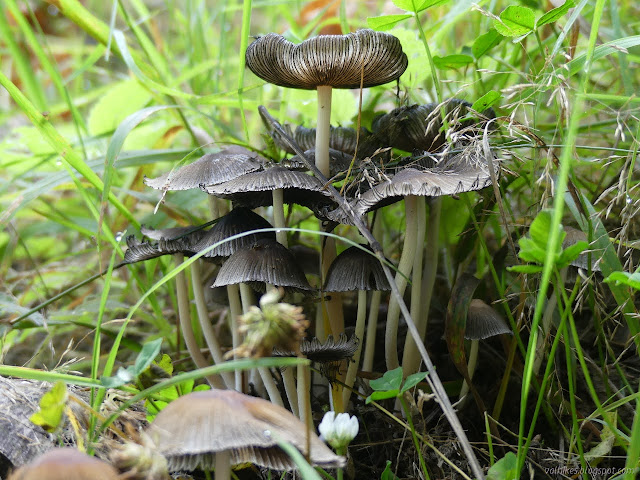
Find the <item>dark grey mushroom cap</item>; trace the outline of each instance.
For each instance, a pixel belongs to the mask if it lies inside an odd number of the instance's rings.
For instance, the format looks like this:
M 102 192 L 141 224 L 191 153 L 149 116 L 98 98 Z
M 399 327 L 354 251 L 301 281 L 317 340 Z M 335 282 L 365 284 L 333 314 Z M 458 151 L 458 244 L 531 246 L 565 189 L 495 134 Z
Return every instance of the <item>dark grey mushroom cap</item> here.
M 271 224 L 264 219 L 259 215 L 244 207 L 237 207 L 221 218 L 209 231 L 205 233 L 199 241 L 193 245 L 194 252 L 198 252 L 216 243 L 227 239 L 232 236 L 248 231 L 267 228 L 271 228 Z M 231 240 L 225 242 L 204 254 L 204 258 L 228 257 L 241 248 L 249 247 L 262 238 L 269 238 L 275 240 L 275 232 L 261 232 L 251 234 Z
M 390 290 L 390 286 L 379 261 L 373 253 L 365 251 L 353 245 L 338 255 L 332 263 L 328 271 L 324 289 L 327 292 L 338 292 L 360 290 L 377 290 L 386 291 Z
M 354 157 L 353 155 L 329 148 L 330 168 L 330 175 L 333 177 L 348 170 Z M 298 154 L 288 159 L 282 160 L 280 163 L 289 169 L 302 170 L 308 170 L 305 164 Z M 313 164 L 315 164 L 315 149 L 311 149 L 304 152 L 307 159 Z M 354 164 L 354 168 L 358 168 L 361 162 L 356 158 Z
M 472 299 L 468 307 L 467 320 L 465 331 L 465 338 L 472 340 L 480 340 L 503 334 L 508 334 L 512 335 L 513 333 L 502 317 L 490 306 L 480 299 Z
M 195 253 L 194 246 L 194 240 L 188 236 L 183 237 L 172 240 L 168 240 L 161 238 L 157 243 L 141 242 L 132 235 L 126 238 L 126 242 L 128 247 L 124 255 L 123 264 L 129 264 L 144 261 L 166 255 L 171 255 L 177 253 L 182 253 L 186 255 L 192 255 Z
M 165 239 L 166 240 L 173 240 L 188 236 L 192 242 L 196 242 L 205 235 L 204 226 L 173 227 L 170 228 L 158 229 L 142 225 L 140 230 L 142 234 L 150 239 L 155 240 Z
M 272 204 L 272 191 L 276 189 L 284 189 L 284 203 L 297 203 L 311 208 L 322 203 L 331 203 L 330 193 L 317 178 L 298 171 L 293 171 L 280 166 L 275 166 L 259 172 L 252 172 L 221 184 L 203 187 L 207 193 L 230 200 L 247 207 L 254 208 Z
M 423 170 L 412 168 L 404 168 L 388 180 L 380 183 L 350 202 L 352 207 L 357 215 L 361 216 L 372 210 L 391 204 L 409 195 L 435 197 L 445 195 L 452 195 L 484 188 L 491 185 L 491 175 L 487 160 L 475 150 L 470 150 L 450 156 L 432 168 Z M 351 224 L 351 220 L 344 214 L 341 207 L 325 214 L 326 219 L 340 223 Z M 494 161 L 496 171 L 498 162 Z
M 225 182 L 244 174 L 262 169 L 267 160 L 248 150 L 241 152 L 239 147 L 227 149 L 217 153 L 207 154 L 192 163 L 166 173 L 154 179 L 145 178 L 145 184 L 155 189 L 172 191 L 198 188 L 202 185 L 211 185 Z
M 221 267 L 212 287 L 251 282 L 263 282 L 279 287 L 287 287 L 303 291 L 309 291 L 313 290 L 291 252 L 278 242 L 268 239 L 262 239 L 250 247 L 237 250 L 234 254 L 229 257 Z
M 486 122 L 469 118 L 471 104 L 463 100 L 452 98 L 445 101 L 441 104 L 432 103 L 424 105 L 415 105 L 399 107 L 386 114 L 380 116 L 375 119 L 372 125 L 373 134 L 382 144 L 410 152 L 416 150 L 429 151 L 433 152 L 441 148 L 446 142 L 445 133 L 441 131 L 443 123 L 441 110 L 444 109 L 449 129 L 458 132 L 468 129 L 470 136 L 477 136 L 480 129 L 483 129 Z M 495 118 L 495 113 L 491 108 L 481 114 L 487 119 Z
M 270 83 L 280 86 L 312 90 L 320 86 L 351 89 L 359 88 L 362 82 L 364 88 L 384 84 L 395 80 L 406 70 L 408 61 L 397 38 L 388 34 L 366 29 L 345 35 L 323 35 L 311 38 L 297 45 L 290 42 L 280 35 L 271 33 L 259 38 L 248 46 L 246 53 L 246 64 L 257 76 Z
M 570 265 L 587 270 L 589 270 L 589 264 L 592 271 L 601 272 L 600 261 L 602 257 L 602 252 L 593 251 L 590 253 L 584 250 L 576 259 L 570 262 Z M 565 249 L 581 241 L 588 242 L 588 237 L 583 231 L 569 226 L 563 228 L 566 234 L 562 246 Z M 589 256 L 590 258 L 590 264 L 589 261 Z

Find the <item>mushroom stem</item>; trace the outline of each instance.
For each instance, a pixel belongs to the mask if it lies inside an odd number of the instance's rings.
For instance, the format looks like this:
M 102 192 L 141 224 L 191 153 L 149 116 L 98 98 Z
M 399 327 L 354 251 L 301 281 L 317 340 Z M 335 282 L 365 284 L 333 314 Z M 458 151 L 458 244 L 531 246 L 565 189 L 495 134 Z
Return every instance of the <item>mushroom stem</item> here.
M 467 365 L 468 375 L 470 380 L 472 379 L 477 365 L 477 361 L 479 348 L 479 340 L 474 340 L 471 340 L 471 343 L 468 364 Z M 463 380 L 463 384 L 460 391 L 459 399 L 462 400 L 469 390 L 469 386 L 465 380 Z
M 237 284 L 227 285 L 227 290 L 229 305 L 229 310 L 230 320 L 229 325 L 232 335 L 232 346 L 234 350 L 240 345 L 240 341 L 237 323 L 237 319 L 242 313 L 242 307 L 240 297 L 239 288 Z M 242 370 L 235 370 L 235 390 L 239 392 L 243 392 Z M 234 361 L 238 358 L 236 354 L 233 355 Z
M 412 318 L 416 318 L 416 326 L 423 342 L 425 338 L 430 304 L 437 269 L 438 249 L 438 242 L 441 201 L 438 197 L 431 205 L 429 215 L 429 226 L 426 228 L 426 202 L 419 201 L 418 224 L 418 231 L 416 259 L 420 256 L 419 263 L 414 261 L 414 278 L 418 272 L 417 268 L 422 269 L 418 281 L 414 280 L 412 286 L 411 311 Z M 418 371 L 421 359 L 415 341 L 408 334 L 405 342 L 403 358 L 403 373 L 405 377 Z M 422 256 L 424 252 L 425 231 L 428 232 L 427 239 L 426 257 Z M 424 258 L 424 268 L 421 266 Z M 413 302 L 418 302 L 417 308 Z
M 264 367 L 258 367 L 258 371 L 272 403 L 280 406 L 284 406 L 280 393 L 269 369 Z M 250 307 L 255 304 L 255 300 L 253 292 L 249 286 L 245 283 L 240 283 L 240 294 L 242 303 L 243 311 L 245 314 L 249 311 Z
M 210 366 L 202 354 L 196 340 L 191 322 L 190 308 L 189 301 L 187 283 L 184 270 L 181 270 L 176 276 L 176 293 L 178 304 L 178 313 L 181 330 L 188 351 L 197 368 L 205 368 Z M 224 389 L 224 383 L 217 377 L 211 375 L 206 377 L 212 388 Z M 180 266 L 185 256 L 181 253 L 177 253 L 173 255 L 176 266 Z
M 215 333 L 209 320 L 207 307 L 204 298 L 200 259 L 191 265 L 192 284 L 199 322 L 201 326 L 206 342 L 215 364 L 219 364 L 223 363 L 223 356 L 220 345 L 218 341 Z M 221 375 L 227 388 L 234 389 L 234 379 L 231 372 L 224 372 Z
M 395 282 L 398 288 L 399 294 L 403 295 L 407 284 L 408 278 L 411 273 L 416 246 L 417 224 L 417 196 L 410 195 L 405 197 L 405 235 L 402 253 L 397 272 L 395 276 Z M 392 370 L 398 367 L 399 363 L 397 341 L 397 332 L 399 320 L 400 308 L 398 300 L 396 296 L 392 296 L 389 302 L 385 335 L 385 356 L 387 369 Z
M 329 150 L 330 128 L 331 103 L 332 99 L 332 86 L 317 86 L 317 99 L 318 103 L 316 131 L 315 158 L 316 165 L 325 177 L 330 178 Z
M 367 313 L 367 290 L 359 290 L 358 295 L 357 314 L 355 330 L 355 335 L 358 340 L 358 346 L 348 367 L 345 383 L 346 387 L 343 391 L 343 402 L 345 409 L 347 408 L 355 381 L 360 361 L 364 337 L 365 326 Z
M 367 325 L 366 340 L 362 369 L 364 371 L 372 371 L 375 350 L 375 346 L 379 308 L 382 295 L 382 291 L 374 291 L 372 295 L 369 311 L 369 316 Z
M 273 207 L 273 220 L 275 228 L 285 228 L 284 206 L 283 197 L 284 189 L 276 189 L 272 191 Z M 276 230 L 276 240 L 285 247 L 288 247 L 287 232 L 280 230 Z
M 229 450 L 225 450 L 216 453 L 215 458 L 215 480 L 231 480 L 231 475 L 230 454 Z

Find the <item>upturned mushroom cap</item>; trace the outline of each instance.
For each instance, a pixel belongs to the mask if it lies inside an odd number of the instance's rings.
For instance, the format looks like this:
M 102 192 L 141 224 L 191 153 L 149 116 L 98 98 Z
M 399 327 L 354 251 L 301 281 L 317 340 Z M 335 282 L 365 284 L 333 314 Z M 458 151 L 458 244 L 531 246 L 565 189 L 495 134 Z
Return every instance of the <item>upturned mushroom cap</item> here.
M 390 286 L 379 261 L 372 253 L 368 253 L 360 248 L 353 246 L 339 254 L 332 263 L 328 271 L 324 289 L 327 292 L 340 292 L 358 290 L 377 290 L 386 291 L 390 290 Z
M 241 205 L 253 208 L 272 204 L 272 191 L 276 189 L 284 189 L 284 203 L 297 203 L 312 208 L 321 203 L 327 204 L 332 203 L 329 192 L 317 178 L 298 171 L 293 171 L 280 166 L 275 166 L 259 172 L 248 173 L 225 183 L 204 187 L 207 193 L 230 200 Z
M 200 240 L 193 245 L 193 251 L 198 252 L 216 243 L 238 234 L 248 231 L 267 228 L 271 228 L 271 224 L 264 219 L 259 215 L 248 209 L 243 207 L 236 207 L 226 215 L 220 218 L 218 222 L 208 231 L 204 234 Z M 208 258 L 229 257 L 238 250 L 242 248 L 249 247 L 262 238 L 269 238 L 275 240 L 275 232 L 260 232 L 251 234 L 225 242 L 206 253 L 204 257 Z
M 195 253 L 194 244 L 201 236 L 202 232 L 198 231 L 194 237 L 188 236 L 183 237 L 172 240 L 162 238 L 156 243 L 138 241 L 133 235 L 126 237 L 127 249 L 125 252 L 123 263 L 128 264 L 144 261 L 166 255 L 171 255 L 177 253 L 182 253 L 186 255 L 191 255 Z
M 295 465 L 288 455 L 279 447 L 273 437 L 277 436 L 302 451 L 306 451 L 306 427 L 301 421 L 288 411 L 268 401 L 229 390 L 212 390 L 187 394 L 172 402 L 158 414 L 147 431 L 167 460 L 171 471 L 200 469 L 209 470 L 214 469 L 215 452 L 229 451 L 232 465 L 248 462 L 278 470 L 293 470 Z M 344 459 L 335 455 L 314 433 L 310 433 L 311 463 L 323 467 L 339 467 L 344 465 Z
M 94 457 L 89 456 L 72 448 L 61 448 L 52 450 L 39 457 L 34 461 L 17 469 L 9 476 L 7 480 L 116 480 L 120 477 L 114 467 Z
M 361 80 L 364 88 L 384 84 L 395 80 L 406 70 L 408 61 L 397 38 L 385 33 L 365 29 L 345 35 L 323 35 L 311 38 L 297 45 L 290 42 L 280 35 L 271 33 L 259 38 L 248 46 L 246 53 L 246 64 L 257 76 L 270 83 L 280 86 L 312 90 L 320 86 L 350 89 L 360 88 Z
M 513 333 L 502 317 L 490 306 L 480 299 L 472 299 L 468 307 L 467 320 L 465 331 L 465 338 L 472 340 L 480 340 L 503 334 L 508 334 L 512 335 Z
M 271 239 L 261 239 L 250 247 L 240 249 L 228 258 L 222 266 L 212 287 L 223 286 L 233 284 L 255 282 L 264 282 L 279 287 L 284 287 L 304 291 L 309 291 L 313 290 L 291 252 L 281 244 Z
M 198 188 L 202 185 L 211 185 L 225 182 L 244 174 L 262 169 L 267 160 L 254 153 L 241 147 L 235 147 L 223 150 L 217 153 L 207 154 L 191 164 L 185 165 L 175 170 L 170 171 L 154 179 L 145 178 L 145 184 L 153 189 L 173 191 Z

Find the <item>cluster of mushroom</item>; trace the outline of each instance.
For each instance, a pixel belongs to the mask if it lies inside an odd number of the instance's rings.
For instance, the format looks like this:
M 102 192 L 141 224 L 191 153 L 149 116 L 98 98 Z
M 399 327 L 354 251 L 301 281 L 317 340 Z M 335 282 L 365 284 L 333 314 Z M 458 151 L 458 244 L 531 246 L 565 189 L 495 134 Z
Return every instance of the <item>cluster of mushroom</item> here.
M 210 286 L 226 288 L 232 345 L 222 345 L 210 322 L 201 262 L 191 264 L 193 294 L 200 326 L 213 362 L 223 362 L 226 349 L 236 353 L 241 342 L 237 320 L 256 306 L 255 294 L 276 286 L 289 294 L 310 296 L 334 292 L 359 291 L 354 340 L 348 348 L 353 360 L 346 372 L 343 404 L 347 406 L 358 369 L 372 370 L 381 292 L 390 289 L 378 261 L 363 246 L 349 248 L 336 257 L 328 271 L 322 270 L 313 287 L 288 244 L 284 211 L 284 203 L 305 206 L 327 224 L 352 224 L 352 219 L 335 203 L 321 180 L 307 173 L 307 160 L 311 157 L 322 174 L 341 184 L 351 208 L 359 217 L 404 198 L 406 207 L 406 237 L 396 279 L 402 293 L 409 277 L 418 284 L 422 266 L 415 264 L 416 251 L 423 249 L 426 212 L 423 199 L 485 188 L 495 175 L 483 153 L 473 148 L 478 125 L 467 117 L 472 113 L 468 103 L 453 99 L 441 105 L 434 104 L 399 108 L 374 120 L 370 131 L 330 127 L 331 88 L 365 88 L 397 80 L 407 67 L 407 58 L 395 36 L 369 30 L 363 30 L 344 36 L 321 36 L 296 45 L 273 33 L 252 42 L 246 53 L 247 66 L 260 77 L 279 86 L 318 90 L 318 121 L 315 130 L 298 127 L 292 135 L 308 158 L 294 157 L 275 162 L 242 147 L 232 146 L 152 179 L 144 179 L 147 186 L 164 191 L 202 189 L 217 199 L 212 202 L 214 225 L 208 230 L 198 227 L 157 231 L 143 230 L 149 241 L 141 242 L 129 237 L 125 263 L 131 263 L 171 253 L 180 264 L 186 255 L 199 254 L 214 266 L 208 268 L 215 277 Z M 341 464 L 320 441 L 310 440 L 311 452 L 286 432 L 272 430 L 283 423 L 286 411 L 278 383 L 282 382 L 290 409 L 303 420 L 298 429 L 305 432 L 310 420 L 306 410 L 310 388 L 302 371 L 298 371 L 298 386 L 292 371 L 279 374 L 260 368 L 252 378 L 257 390 L 266 390 L 272 404 L 231 391 L 246 391 L 246 380 L 238 373 L 207 377 L 214 391 L 189 395 L 189 407 L 180 398 L 159 415 L 151 430 L 159 447 L 170 453 L 168 466 L 210 469 L 215 462 L 217 471 L 229 459 L 217 454 L 218 440 L 230 416 L 211 414 L 204 403 L 243 405 L 247 412 L 237 416 L 248 426 L 257 419 L 274 423 L 261 425 L 262 433 L 245 433 L 258 442 L 252 447 L 234 445 L 231 455 L 232 461 L 257 463 L 279 469 L 293 466 L 264 431 L 269 430 L 313 457 L 314 450 L 322 454 L 316 463 L 330 467 Z M 177 277 L 178 316 L 187 348 L 198 368 L 208 365 L 191 327 L 189 294 L 183 271 Z M 160 420 L 181 410 L 202 411 L 200 438 L 186 441 Z M 387 321 L 386 349 L 387 367 L 394 368 L 398 363 L 397 347 L 398 307 L 391 299 Z M 274 142 L 288 153 L 294 153 L 281 135 L 271 131 Z M 272 224 L 252 210 L 272 206 Z M 407 151 L 411 155 L 391 162 L 391 148 Z M 331 324 L 330 331 L 336 338 L 343 333 L 343 325 Z M 185 449 L 198 443 L 206 446 L 197 454 Z M 266 404 L 282 409 L 274 414 Z M 234 207 L 226 214 L 229 199 Z M 369 302 L 367 291 L 374 291 Z M 447 143 L 446 135 L 455 143 Z

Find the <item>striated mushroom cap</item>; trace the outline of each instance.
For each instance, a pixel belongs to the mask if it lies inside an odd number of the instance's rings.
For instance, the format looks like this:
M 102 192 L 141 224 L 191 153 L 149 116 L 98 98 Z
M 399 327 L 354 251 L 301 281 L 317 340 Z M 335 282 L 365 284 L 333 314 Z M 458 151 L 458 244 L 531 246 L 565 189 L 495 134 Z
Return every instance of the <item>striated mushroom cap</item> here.
M 324 288 L 325 292 L 340 292 L 358 290 L 377 290 L 386 291 L 390 290 L 390 286 L 379 261 L 374 255 L 355 246 L 352 246 L 344 251 L 334 259 L 328 271 Z
M 185 470 L 190 471 L 197 469 L 210 470 L 214 468 L 215 452 L 230 451 L 231 464 L 251 463 L 278 470 L 293 470 L 295 465 L 288 455 L 278 446 L 270 432 L 304 452 L 306 448 L 306 426 L 290 412 L 265 400 L 229 390 L 209 390 L 185 395 L 172 402 L 158 414 L 147 431 L 167 460 L 171 471 Z M 344 459 L 334 454 L 315 434 L 310 432 L 310 459 L 312 464 L 324 467 L 339 467 L 344 465 Z
M 258 282 L 268 283 L 277 287 L 286 287 L 302 291 L 309 291 L 313 290 L 291 252 L 281 244 L 271 239 L 261 239 L 250 247 L 241 249 L 237 251 L 227 259 L 220 269 L 212 287 L 218 287 L 232 284 Z
M 17 469 L 9 476 L 7 480 L 118 480 L 119 476 L 115 468 L 105 462 L 90 456 L 72 448 L 56 448 L 42 455 L 32 462 Z
M 472 299 L 469 305 L 467 315 L 467 321 L 465 331 L 465 338 L 472 340 L 481 340 L 503 334 L 507 334 L 512 335 L 513 333 L 502 317 L 490 306 L 480 299 Z
M 244 174 L 262 169 L 267 160 L 254 153 L 241 147 L 227 148 L 217 153 L 207 154 L 192 163 L 170 171 L 154 179 L 144 178 L 145 184 L 153 189 L 174 191 L 198 188 L 202 185 L 211 185 L 225 182 Z
M 312 90 L 320 86 L 350 89 L 360 88 L 361 80 L 364 88 L 384 84 L 397 79 L 407 69 L 408 60 L 397 37 L 384 33 L 365 29 L 345 35 L 323 35 L 311 38 L 297 45 L 290 42 L 280 35 L 271 33 L 259 38 L 248 46 L 246 53 L 246 64 L 257 76 L 270 83 L 280 86 Z
M 267 228 L 271 228 L 271 224 L 259 215 L 248 209 L 243 207 L 236 207 L 231 212 L 220 218 L 218 222 L 195 243 L 191 246 L 196 253 L 216 243 L 238 234 L 248 231 Z M 266 238 L 275 240 L 275 232 L 261 232 L 251 234 L 225 242 L 206 253 L 203 257 L 208 258 L 229 257 L 239 249 L 249 247 L 262 238 Z

